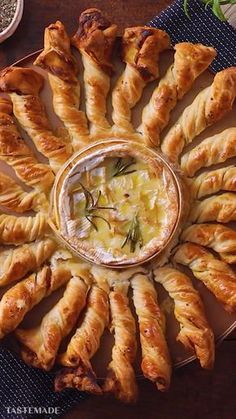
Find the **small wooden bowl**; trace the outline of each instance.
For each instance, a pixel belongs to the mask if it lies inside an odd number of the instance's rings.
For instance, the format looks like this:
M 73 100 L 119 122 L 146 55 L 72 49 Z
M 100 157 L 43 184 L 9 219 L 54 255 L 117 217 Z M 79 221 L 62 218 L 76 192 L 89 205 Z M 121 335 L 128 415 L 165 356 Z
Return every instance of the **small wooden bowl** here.
M 15 14 L 9 26 L 6 28 L 1 32 L 0 33 L 0 43 L 1 43 L 11 36 L 16 30 L 22 18 L 24 5 L 24 0 L 17 0 L 17 4 Z

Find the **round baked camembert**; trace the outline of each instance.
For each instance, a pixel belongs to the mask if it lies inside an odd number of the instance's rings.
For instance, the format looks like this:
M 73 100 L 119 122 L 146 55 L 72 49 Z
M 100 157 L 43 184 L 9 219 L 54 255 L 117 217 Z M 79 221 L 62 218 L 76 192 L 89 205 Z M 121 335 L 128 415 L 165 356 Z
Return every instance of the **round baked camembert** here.
M 118 267 L 142 264 L 163 250 L 169 241 L 177 222 L 179 210 L 179 198 L 175 179 L 170 168 L 163 158 L 153 151 L 134 142 L 114 140 L 96 144 L 77 154 L 62 169 L 58 175 L 53 194 L 53 217 L 58 233 L 67 245 L 81 256 L 92 262 L 103 265 Z

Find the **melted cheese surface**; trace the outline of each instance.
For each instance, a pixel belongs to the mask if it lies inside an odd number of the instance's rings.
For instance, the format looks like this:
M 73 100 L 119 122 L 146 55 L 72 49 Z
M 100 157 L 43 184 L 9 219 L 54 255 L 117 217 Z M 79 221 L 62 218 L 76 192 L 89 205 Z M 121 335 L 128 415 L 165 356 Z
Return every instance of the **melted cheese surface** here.
M 86 256 L 90 255 L 92 260 L 110 264 L 117 263 L 129 263 L 144 259 L 163 247 L 174 227 L 176 219 L 176 202 L 177 198 L 176 191 L 169 174 L 164 166 L 153 167 L 146 161 L 136 157 L 105 157 L 89 166 L 84 165 L 72 179 L 68 191 L 68 197 L 60 202 L 68 206 L 70 215 L 66 220 L 64 234 L 72 245 L 78 247 Z M 117 167 L 126 168 L 119 171 Z

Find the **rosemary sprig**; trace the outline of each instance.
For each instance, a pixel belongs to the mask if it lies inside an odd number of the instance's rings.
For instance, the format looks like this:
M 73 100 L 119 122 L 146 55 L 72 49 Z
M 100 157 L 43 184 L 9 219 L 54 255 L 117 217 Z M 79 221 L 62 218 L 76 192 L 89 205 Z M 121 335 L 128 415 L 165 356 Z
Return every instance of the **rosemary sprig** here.
M 230 5 L 236 4 L 236 0 L 200 0 L 204 5 L 205 3 L 205 8 L 210 7 L 215 16 L 222 21 L 226 21 L 227 20 L 221 8 L 222 5 Z M 190 19 L 189 8 L 189 0 L 183 0 L 183 5 L 184 11 L 188 18 Z
M 122 175 L 126 175 L 132 173 L 136 171 L 136 169 L 128 170 L 131 166 L 135 164 L 136 162 L 134 158 L 132 158 L 127 162 L 125 162 L 123 158 L 118 158 L 118 159 L 115 165 L 115 172 L 113 173 L 113 177 L 117 177 Z
M 143 245 L 143 240 L 140 228 L 140 224 L 139 222 L 138 215 L 136 214 L 131 222 L 128 232 L 124 241 L 121 247 L 122 248 L 127 244 L 129 243 L 130 245 L 130 251 L 133 253 L 135 250 L 137 244 L 139 244 L 140 249 Z
M 90 223 L 96 231 L 98 231 L 98 227 L 94 221 L 95 217 L 97 219 L 102 219 L 108 226 L 111 230 L 111 226 L 108 220 L 104 217 L 100 215 L 94 214 L 95 211 L 100 210 L 116 210 L 116 208 L 112 207 L 99 205 L 99 201 L 101 196 L 101 192 L 100 189 L 96 198 L 97 199 L 95 199 L 92 193 L 87 189 L 85 187 L 80 181 L 79 183 L 83 191 L 85 198 L 85 217 Z

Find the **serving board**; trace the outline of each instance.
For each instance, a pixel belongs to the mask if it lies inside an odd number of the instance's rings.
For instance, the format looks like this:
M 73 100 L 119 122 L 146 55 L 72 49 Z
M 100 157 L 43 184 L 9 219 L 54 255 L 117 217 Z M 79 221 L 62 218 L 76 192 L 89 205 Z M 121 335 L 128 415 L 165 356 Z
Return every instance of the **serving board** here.
M 236 314 L 228 314 L 201 282 L 194 279 L 189 270 L 181 269 L 186 272 L 192 278 L 194 285 L 199 291 L 203 299 L 208 320 L 214 332 L 217 344 L 221 342 L 236 326 Z M 163 309 L 166 314 L 167 322 L 166 326 L 167 334 L 167 338 L 173 363 L 176 368 L 183 366 L 195 359 L 195 356 L 190 352 L 185 350 L 182 344 L 176 342 L 179 326 L 174 317 L 173 310 L 173 304 L 162 287 L 157 284 L 157 289 L 160 302 Z M 102 338 L 100 347 L 92 362 L 93 366 L 99 377 L 104 377 L 106 374 L 106 368 L 111 358 L 111 351 L 114 341 L 112 336 L 107 330 Z M 43 316 L 59 299 L 62 296 L 64 289 L 60 289 L 51 296 L 44 300 L 27 314 L 21 325 L 24 327 L 33 327 L 40 323 Z M 172 113 L 170 122 L 163 135 L 176 120 L 185 107 L 189 105 L 200 90 L 212 83 L 213 76 L 210 72 L 206 71 L 195 83 L 193 88 L 178 105 Z M 54 130 L 57 131 L 61 129 L 62 124 L 53 111 L 52 104 L 52 96 L 46 73 L 41 69 L 33 67 L 45 77 L 45 85 L 41 95 Z M 233 109 L 224 119 L 208 129 L 193 142 L 191 148 L 203 139 L 215 134 L 229 127 L 235 126 L 236 116 L 236 104 Z M 157 82 L 155 80 L 145 88 L 143 96 L 140 102 L 135 108 L 133 114 L 133 120 L 134 126 L 138 127 L 140 123 L 141 114 L 143 107 L 148 101 Z M 168 66 L 173 61 L 173 51 L 163 52 L 161 58 L 160 75 L 164 74 Z M 14 65 L 25 67 L 31 67 L 40 50 L 16 62 Z M 115 74 L 110 85 L 114 86 L 116 79 L 123 69 L 123 65 L 118 58 L 118 53 L 116 53 L 115 62 Z M 83 72 L 82 66 L 79 55 L 75 52 L 79 62 L 79 72 L 81 84 L 81 108 L 84 109 Z M 8 348 L 19 353 L 18 345 L 13 336 L 9 336 L 4 341 Z M 35 149 L 27 135 L 20 129 L 22 135 L 42 162 L 47 161 Z M 4 163 L 0 161 L 0 170 L 10 175 L 16 179 L 12 170 Z M 108 99 L 108 118 L 111 122 L 111 96 Z M 75 329 L 71 333 L 62 343 L 60 350 L 63 350 Z M 140 357 L 140 347 L 137 359 L 137 376 L 141 374 L 138 366 Z M 221 166 L 223 165 L 213 166 L 211 168 Z

